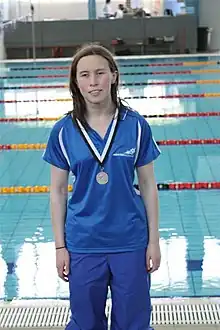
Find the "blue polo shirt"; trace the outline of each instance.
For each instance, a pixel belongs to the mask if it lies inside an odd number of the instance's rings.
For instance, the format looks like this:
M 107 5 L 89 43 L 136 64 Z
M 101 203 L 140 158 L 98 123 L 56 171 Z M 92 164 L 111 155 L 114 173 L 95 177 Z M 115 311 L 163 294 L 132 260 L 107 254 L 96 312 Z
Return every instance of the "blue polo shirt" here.
M 119 121 L 116 134 L 110 151 L 104 165 L 105 170 L 108 174 L 109 180 L 107 184 L 101 185 L 96 181 L 96 175 L 100 170 L 100 166 L 85 142 L 78 128 L 73 122 L 71 116 L 67 115 L 55 123 L 49 137 L 47 147 L 44 153 L 43 158 L 46 162 L 71 173 L 73 178 L 74 188 L 68 201 L 65 225 L 65 237 L 67 249 L 74 253 L 86 253 L 119 252 L 132 251 L 146 247 L 148 242 L 148 224 L 146 210 L 142 199 L 139 193 L 134 187 L 135 168 L 145 165 L 155 160 L 160 153 L 154 139 L 149 125 L 142 115 L 122 105 L 119 111 Z M 87 132 L 100 155 L 104 149 L 111 127 L 111 123 L 103 140 L 96 131 L 90 127 Z

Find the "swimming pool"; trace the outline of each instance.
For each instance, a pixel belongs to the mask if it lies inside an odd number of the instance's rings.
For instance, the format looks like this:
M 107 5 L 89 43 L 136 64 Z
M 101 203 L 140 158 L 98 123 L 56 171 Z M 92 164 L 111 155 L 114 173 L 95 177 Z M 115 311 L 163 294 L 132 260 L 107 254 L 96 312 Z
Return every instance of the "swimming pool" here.
M 153 297 L 191 297 L 220 296 L 220 228 L 219 224 L 220 208 L 220 107 L 219 103 L 220 93 L 219 67 L 220 56 L 186 57 L 151 58 L 145 57 L 118 58 L 121 74 L 120 96 L 147 118 L 152 128 L 155 139 L 160 143 L 161 155 L 155 164 L 156 177 L 158 182 L 160 202 L 160 223 L 162 262 L 160 270 L 152 275 L 152 288 L 151 292 Z M 43 144 L 47 142 L 47 137 L 54 122 L 51 118 L 58 117 L 72 108 L 67 86 L 68 82 L 68 67 L 70 60 L 38 61 L 34 64 L 30 61 L 7 62 L 0 83 L 0 176 L 0 300 L 47 298 L 68 298 L 68 285 L 59 280 L 56 274 L 53 238 L 50 224 L 48 187 L 49 183 L 49 166 L 42 161 Z M 24 120 L 35 116 L 42 117 L 42 120 Z

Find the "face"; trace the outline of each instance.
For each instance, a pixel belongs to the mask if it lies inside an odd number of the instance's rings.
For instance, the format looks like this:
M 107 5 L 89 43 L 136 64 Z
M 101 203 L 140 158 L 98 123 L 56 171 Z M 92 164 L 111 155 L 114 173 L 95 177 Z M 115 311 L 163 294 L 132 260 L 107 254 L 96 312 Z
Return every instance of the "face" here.
M 111 73 L 108 62 L 106 59 L 98 55 L 90 55 L 84 57 L 80 59 L 77 65 L 77 71 L 76 78 L 78 87 L 88 106 L 90 104 L 96 105 L 101 104 L 111 101 L 111 86 L 116 82 L 117 73 Z

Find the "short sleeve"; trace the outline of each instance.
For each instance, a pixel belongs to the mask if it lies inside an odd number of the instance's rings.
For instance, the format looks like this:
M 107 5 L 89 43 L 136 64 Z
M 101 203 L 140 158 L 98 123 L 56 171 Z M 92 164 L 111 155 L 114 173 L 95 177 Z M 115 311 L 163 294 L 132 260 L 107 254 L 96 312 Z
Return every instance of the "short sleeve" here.
M 57 167 L 61 169 L 69 171 L 69 164 L 67 155 L 66 150 L 64 146 L 63 139 L 63 128 L 59 125 L 55 124 L 50 134 L 45 151 L 43 154 L 42 158 L 48 163 Z
M 159 156 L 161 152 L 152 134 L 152 130 L 151 130 L 150 126 L 144 118 L 142 118 L 144 119 L 139 121 L 139 125 L 138 134 L 139 136 L 137 149 L 138 153 L 136 164 L 137 167 L 143 166 L 153 161 Z

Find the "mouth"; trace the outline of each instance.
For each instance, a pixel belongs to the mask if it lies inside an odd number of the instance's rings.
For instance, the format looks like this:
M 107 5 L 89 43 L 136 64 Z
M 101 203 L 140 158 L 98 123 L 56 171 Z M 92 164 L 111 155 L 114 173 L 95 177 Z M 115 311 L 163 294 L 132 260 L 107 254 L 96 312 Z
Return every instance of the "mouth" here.
M 91 91 L 88 93 L 94 96 L 98 95 L 101 91 L 102 90 L 94 90 L 92 91 Z

